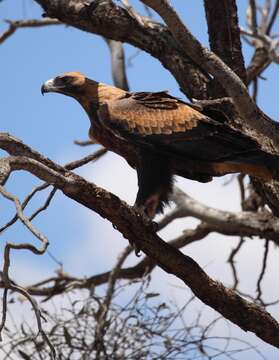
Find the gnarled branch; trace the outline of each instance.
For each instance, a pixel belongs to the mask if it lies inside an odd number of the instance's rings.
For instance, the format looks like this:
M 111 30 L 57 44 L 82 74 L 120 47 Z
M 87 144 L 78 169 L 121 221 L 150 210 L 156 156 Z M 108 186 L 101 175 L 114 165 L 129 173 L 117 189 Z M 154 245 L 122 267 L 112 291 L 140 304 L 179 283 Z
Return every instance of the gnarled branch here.
M 49 160 L 49 166 L 33 158 L 15 156 L 9 158 L 11 170 L 25 170 L 50 183 L 62 191 L 65 195 L 92 210 L 108 220 L 121 232 L 124 237 L 133 243 L 154 261 L 163 269 L 179 278 L 206 304 L 210 306 L 246 331 L 251 331 L 270 344 L 279 347 L 279 324 L 262 308 L 255 304 L 247 302 L 233 291 L 225 287 L 220 283 L 210 278 L 194 260 L 165 242 L 155 233 L 153 224 L 146 221 L 139 213 L 122 201 L 116 196 L 73 173 L 61 168 Z M 31 155 L 36 153 L 25 145 L 25 151 Z M 37 157 L 45 161 L 37 152 Z M 16 144 L 23 145 L 14 139 Z

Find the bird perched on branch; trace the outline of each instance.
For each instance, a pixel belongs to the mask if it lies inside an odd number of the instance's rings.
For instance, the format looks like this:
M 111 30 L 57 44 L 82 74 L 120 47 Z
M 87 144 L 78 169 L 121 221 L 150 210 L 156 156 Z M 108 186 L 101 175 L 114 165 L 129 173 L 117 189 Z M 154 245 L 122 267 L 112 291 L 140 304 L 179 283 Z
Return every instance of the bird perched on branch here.
M 170 95 L 166 92 L 139 92 L 131 93 L 115 87 L 103 84 L 87 78 L 78 72 L 69 72 L 46 81 L 41 88 L 42 93 L 55 92 L 70 96 L 77 100 L 88 114 L 91 124 L 89 136 L 108 149 L 124 157 L 132 167 L 136 169 L 138 176 L 138 192 L 135 205 L 151 218 L 161 211 L 164 204 L 168 202 L 169 196 L 172 190 L 173 176 L 178 175 L 202 182 L 208 182 L 215 176 L 239 172 L 267 180 L 278 178 L 279 164 L 278 157 L 262 150 L 259 143 L 240 131 L 232 128 L 225 122 L 214 120 L 183 101 Z

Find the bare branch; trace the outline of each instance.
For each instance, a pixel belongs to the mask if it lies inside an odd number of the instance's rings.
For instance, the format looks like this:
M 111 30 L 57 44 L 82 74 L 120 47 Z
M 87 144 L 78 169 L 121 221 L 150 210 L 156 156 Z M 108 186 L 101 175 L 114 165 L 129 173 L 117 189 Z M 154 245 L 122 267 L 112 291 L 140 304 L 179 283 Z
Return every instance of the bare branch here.
M 217 55 L 241 78 L 244 83 L 246 83 L 246 71 L 241 47 L 240 34 L 238 22 L 237 9 L 236 1 L 234 0 L 229 1 L 225 0 L 204 0 L 204 4 L 206 15 L 210 45 L 211 50 Z M 214 97 L 219 97 L 224 96 L 224 90 L 222 84 L 216 82 L 215 78 L 212 84 L 214 88 L 212 92 Z
M 48 246 L 48 241 L 43 234 L 38 231 L 23 214 L 22 206 L 17 198 L 9 193 L 0 185 L 0 193 L 7 199 L 14 202 L 17 212 L 18 216 L 22 222 L 34 236 L 35 236 L 43 243 L 41 248 L 37 248 L 29 243 L 18 244 L 8 243 L 6 244 L 4 252 L 4 262 L 2 276 L 3 281 L 5 288 L 19 293 L 23 295 L 30 302 L 35 313 L 38 328 L 39 332 L 42 336 L 49 346 L 52 354 L 52 358 L 55 359 L 56 355 L 55 350 L 53 346 L 48 337 L 44 331 L 42 327 L 41 320 L 41 313 L 39 307 L 37 303 L 23 287 L 16 285 L 10 281 L 9 275 L 10 261 L 10 252 L 12 249 L 17 250 L 29 250 L 35 254 L 40 255 L 44 254 Z M 5 291 L 3 301 L 3 311 L 1 324 L 0 331 L 3 330 L 5 323 L 6 319 L 7 303 L 7 291 Z M 1 338 L 1 331 L 0 336 Z
M 279 0 L 276 0 L 276 3 L 272 14 L 266 30 L 267 35 L 269 35 L 272 29 L 272 27 L 277 17 L 279 9 Z
M 248 24 L 251 28 L 253 32 L 254 36 L 255 35 L 258 33 L 257 16 L 257 10 L 256 1 L 254 0 L 250 0 L 249 3 L 249 7 L 247 11 L 247 19 Z
M 271 63 L 273 61 L 277 62 L 278 58 L 278 54 L 276 54 L 277 42 L 270 34 L 272 26 L 277 16 L 279 7 L 279 1 L 277 1 L 271 15 L 271 1 L 267 0 L 263 6 L 263 7 L 256 6 L 256 2 L 251 0 L 250 5 L 247 10 L 247 26 L 248 30 L 244 29 L 242 32 L 245 40 L 252 46 L 256 48 L 250 64 L 247 69 L 247 73 L 248 83 L 249 83 L 262 73 Z M 258 10 L 260 17 L 259 25 L 252 20 L 257 17 L 257 10 Z M 248 35 L 249 39 L 245 36 Z M 255 25 L 257 26 L 255 31 Z
M 29 221 L 31 221 L 39 214 L 43 211 L 47 209 L 51 202 L 57 190 L 56 188 L 53 188 L 51 191 L 44 204 L 39 208 L 29 217 Z
M 265 47 L 257 47 L 250 63 L 248 67 L 247 68 L 247 83 L 250 84 L 256 77 L 260 76 L 263 71 L 271 64 L 271 61 L 269 56 L 268 51 Z
M 122 43 L 118 41 L 107 39 L 105 39 L 107 44 L 109 47 L 111 53 L 112 75 L 114 83 L 115 86 L 127 91 L 129 91 L 129 87 L 125 66 L 125 55 Z
M 2 43 L 8 38 L 15 33 L 17 29 L 22 28 L 30 28 L 47 26 L 54 25 L 60 25 L 61 23 L 59 20 L 51 18 L 45 18 L 43 19 L 39 19 L 19 20 L 13 21 L 7 20 L 5 21 L 9 24 L 9 28 L 5 32 L 0 35 L 0 44 Z
M 134 8 L 130 5 L 128 0 L 121 0 L 122 3 L 124 7 L 132 18 L 134 18 L 140 25 L 144 27 L 147 22 L 152 20 L 147 18 L 147 19 L 139 14 L 138 13 Z
M 41 296 L 45 297 L 44 302 L 55 296 L 74 289 L 86 289 L 90 290 L 94 287 L 102 285 L 108 282 L 110 277 L 111 271 L 103 273 L 86 278 L 78 278 L 64 274 L 60 274 L 56 277 L 52 277 L 26 287 L 29 293 L 34 296 Z M 139 279 L 150 273 L 155 268 L 156 264 L 153 260 L 145 256 L 141 261 L 134 266 L 120 269 L 117 275 L 117 279 L 127 279 L 131 280 L 135 279 Z M 211 227 L 205 224 L 201 224 L 192 230 L 184 230 L 182 235 L 170 241 L 169 244 L 178 249 L 196 241 L 198 241 L 204 238 L 212 231 L 214 231 Z M 1 282 L 0 287 L 2 287 Z
M 107 153 L 107 151 L 105 148 L 101 148 L 101 149 L 92 154 L 89 155 L 83 158 L 69 163 L 64 166 L 66 169 L 73 170 L 89 163 L 96 161 L 101 157 Z M 45 189 L 50 186 L 48 183 L 45 183 L 40 185 L 33 189 L 29 195 L 25 199 L 22 204 L 22 209 L 26 209 L 25 208 L 36 193 Z M 46 209 L 50 203 L 57 189 L 54 188 L 51 192 L 44 205 L 33 214 L 29 219 L 31 221 L 42 211 Z M 5 230 L 16 222 L 18 218 L 17 213 L 13 218 L 0 228 L 0 234 Z M 8 160 L 5 160 L 7 164 L 5 164 L 6 168 L 10 171 L 8 163 Z M 4 167 L 0 165 L 0 172 Z
M 74 144 L 84 147 L 89 145 L 93 145 L 97 143 L 96 142 L 90 139 L 88 140 L 74 140 Z
M 43 246 L 41 250 L 37 249 L 34 246 L 32 251 L 37 254 L 43 254 L 45 251 L 48 245 L 48 241 L 43 234 L 42 234 L 37 230 L 35 228 L 31 223 L 25 216 L 23 213 L 23 210 L 21 205 L 18 199 L 13 195 L 9 193 L 1 186 L 0 187 L 0 193 L 7 199 L 13 202 L 14 202 L 16 208 L 17 214 L 22 223 L 26 226 L 31 233 L 43 243 Z
M 129 244 L 125 249 L 120 255 L 114 267 L 110 273 L 108 281 L 108 285 L 106 293 L 104 300 L 100 305 L 99 309 L 96 315 L 97 323 L 95 334 L 96 360 L 100 358 L 100 354 L 103 348 L 103 340 L 106 333 L 107 321 L 106 322 L 108 313 L 111 303 L 114 292 L 116 282 L 121 268 L 125 260 L 131 253 L 133 249 Z
M 192 198 L 181 190 L 176 188 L 173 196 L 173 200 L 177 206 L 169 215 L 170 219 L 177 215 L 180 217 L 187 216 L 191 216 L 199 219 L 209 224 L 218 232 L 225 234 L 244 236 L 250 237 L 255 235 L 272 240 L 276 243 L 278 243 L 279 239 L 278 231 L 279 221 L 277 217 L 272 217 L 270 213 L 256 213 L 247 211 L 235 213 L 219 210 L 205 205 Z
M 65 195 L 91 209 L 110 221 L 122 234 L 155 261 L 160 267 L 184 281 L 201 300 L 244 329 L 254 332 L 265 341 L 279 347 L 279 324 L 266 312 L 261 308 L 244 300 L 235 293 L 209 277 L 192 258 L 184 255 L 178 250 L 166 243 L 155 233 L 153 224 L 148 222 L 136 211 L 128 206 L 117 197 L 89 182 L 77 175 L 59 167 L 51 162 L 49 167 L 35 159 L 22 157 L 10 157 L 10 165 L 12 170 L 25 170 L 46 181 L 63 191 Z M 25 151 L 33 156 L 34 152 L 25 145 Z M 11 146 L 10 150 L 14 152 L 14 146 Z M 245 318 L 240 314 L 245 313 Z
M 2 302 L 2 318 L 0 326 L 0 339 L 1 343 L 3 340 L 2 336 L 2 332 L 4 328 L 6 323 L 7 311 L 7 302 L 8 288 L 4 288 Z
M 0 185 L 5 185 L 6 181 L 7 181 L 10 174 L 11 169 L 10 168 L 8 159 L 2 158 L 0 160 Z
M 229 260 L 227 260 L 231 267 L 233 275 L 234 283 L 232 287 L 232 289 L 236 290 L 238 285 L 239 281 L 235 264 L 235 258 L 237 254 L 240 250 L 245 241 L 244 238 L 240 238 L 238 245 L 232 250 L 228 259 Z
M 262 296 L 261 282 L 262 282 L 266 270 L 267 264 L 267 260 L 269 248 L 269 242 L 270 241 L 266 240 L 265 245 L 265 249 L 263 258 L 262 269 L 257 282 L 257 297 L 256 299 L 262 302 L 261 296 Z
M 254 39 L 253 45 L 254 43 L 256 47 L 263 47 L 267 50 L 270 60 L 278 64 L 279 62 L 279 51 L 278 53 L 277 49 L 279 46 L 279 41 L 268 36 L 264 34 L 259 33 L 255 34 L 252 31 L 241 28 L 241 33 Z

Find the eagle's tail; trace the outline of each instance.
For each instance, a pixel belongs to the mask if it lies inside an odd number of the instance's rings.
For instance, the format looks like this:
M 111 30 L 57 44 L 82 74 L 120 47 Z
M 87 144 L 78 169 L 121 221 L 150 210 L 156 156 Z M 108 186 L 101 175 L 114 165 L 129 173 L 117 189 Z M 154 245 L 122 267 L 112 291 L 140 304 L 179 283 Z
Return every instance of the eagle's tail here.
M 269 181 L 273 179 L 279 181 L 279 157 L 265 152 L 261 150 L 255 151 L 248 151 L 240 154 L 236 156 L 232 159 L 224 159 L 220 161 L 212 163 L 212 167 L 218 174 L 233 173 L 239 172 L 245 174 L 259 178 L 264 180 Z

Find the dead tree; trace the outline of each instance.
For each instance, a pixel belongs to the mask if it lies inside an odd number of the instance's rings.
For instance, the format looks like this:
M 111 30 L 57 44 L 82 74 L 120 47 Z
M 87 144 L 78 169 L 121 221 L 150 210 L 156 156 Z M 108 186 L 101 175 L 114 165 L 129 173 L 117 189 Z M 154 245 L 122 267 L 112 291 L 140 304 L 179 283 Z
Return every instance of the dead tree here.
M 16 216 L 0 229 L 0 233 L 19 219 L 42 243 L 42 247 L 38 248 L 28 243 L 20 244 L 7 244 L 5 251 L 1 285 L 4 289 L 2 329 L 5 324 L 8 292 L 19 292 L 30 301 L 35 311 L 39 330 L 54 351 L 41 323 L 41 312 L 33 297 L 40 296 L 50 298 L 71 289 L 89 288 L 109 282 L 112 272 L 98 274 L 86 279 L 81 279 L 63 274 L 23 288 L 9 277 L 10 252 L 14 250 L 27 249 L 38 255 L 44 254 L 49 241 L 32 225 L 32 220 L 47 207 L 57 190 L 111 222 L 124 238 L 135 244 L 146 256 L 133 267 L 120 267 L 117 272 L 117 279 L 135 279 L 149 273 L 157 266 L 181 279 L 199 299 L 245 331 L 251 331 L 267 343 L 279 347 L 279 324 L 265 309 L 266 304 L 262 299 L 261 283 L 264 276 L 270 241 L 278 245 L 279 186 L 277 181 L 263 182 L 251 177 L 248 189 L 243 180 L 243 176 L 238 177 L 242 196 L 242 211 L 233 213 L 212 208 L 200 203 L 178 189 L 173 194 L 174 209 L 163 218 L 157 228 L 119 198 L 76 174 L 73 170 L 102 156 L 106 148 L 79 161 L 60 166 L 9 134 L 0 133 L 0 148 L 9 154 L 0 159 L 0 193 L 15 204 Z M 278 13 L 279 2 L 266 1 L 262 8 L 255 1 L 250 0 L 247 12 L 247 28 L 239 27 L 236 0 L 204 0 L 210 46 L 210 50 L 204 47 L 193 35 L 167 0 L 139 0 L 149 10 L 144 17 L 126 1 L 97 0 L 90 2 L 83 0 L 33 0 L 42 6 L 44 19 L 9 22 L 9 28 L 0 37 L 0 44 L 20 28 L 63 24 L 104 37 L 111 50 L 114 80 L 117 85 L 127 89 L 128 83 L 125 73 L 124 58 L 122 43 L 128 43 L 158 59 L 164 68 L 170 72 L 185 95 L 213 117 L 221 114 L 230 120 L 231 125 L 255 138 L 268 152 L 279 155 L 278 126 L 256 105 L 258 80 L 262 73 L 270 64 L 279 62 L 278 42 L 273 33 L 273 26 Z M 209 277 L 203 269 L 191 258 L 179 250 L 193 241 L 200 241 L 213 232 L 240 237 L 240 241 L 230 258 L 235 278 L 233 289 L 229 288 Z M 238 276 L 234 264 L 234 257 L 240 250 L 245 237 L 261 237 L 266 242 L 262 269 L 257 286 L 258 291 L 257 298 L 246 299 L 249 294 L 240 294 L 238 290 Z M 43 180 L 44 184 L 35 189 L 22 203 L 4 187 L 12 173 L 18 170 L 24 170 Z M 201 221 L 195 229 L 188 229 L 180 236 L 166 243 L 156 232 L 175 219 L 191 215 Z M 28 219 L 23 210 L 37 192 L 48 187 L 53 187 L 46 202 Z M 245 69 L 241 44 L 241 36 L 255 49 L 250 64 Z M 162 19 L 161 24 L 150 17 L 149 9 L 154 10 Z M 253 89 L 251 96 L 248 91 L 249 86 Z

